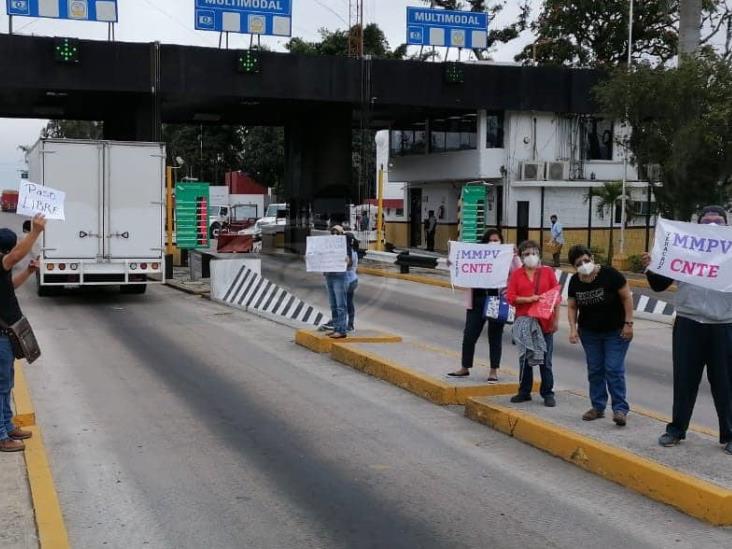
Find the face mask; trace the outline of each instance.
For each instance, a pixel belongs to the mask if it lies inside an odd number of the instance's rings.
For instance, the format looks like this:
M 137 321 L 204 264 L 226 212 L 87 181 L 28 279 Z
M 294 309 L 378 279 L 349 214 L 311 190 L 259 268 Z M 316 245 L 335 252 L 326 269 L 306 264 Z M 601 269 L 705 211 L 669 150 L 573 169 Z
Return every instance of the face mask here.
M 587 276 L 592 275 L 595 269 L 595 265 L 593 262 L 589 262 L 584 264 L 579 267 L 578 267 L 577 271 L 581 274 Z
M 529 268 L 535 268 L 539 265 L 540 261 L 538 256 L 536 255 L 529 255 L 525 257 L 524 256 L 523 261 L 524 265 Z

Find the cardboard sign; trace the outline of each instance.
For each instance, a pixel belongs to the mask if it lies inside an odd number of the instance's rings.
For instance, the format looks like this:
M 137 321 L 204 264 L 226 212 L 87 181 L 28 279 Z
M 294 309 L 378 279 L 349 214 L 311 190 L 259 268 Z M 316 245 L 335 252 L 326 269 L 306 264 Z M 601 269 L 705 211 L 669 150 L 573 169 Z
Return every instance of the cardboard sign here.
M 32 217 L 39 213 L 44 215 L 46 219 L 65 220 L 64 208 L 65 196 L 65 192 L 57 190 L 28 181 L 23 181 L 20 186 L 17 210 L 17 214 Z
M 514 246 L 499 244 L 477 244 L 451 241 L 449 245 L 449 254 L 451 281 L 454 286 L 466 288 L 501 288 L 506 287 L 510 269 L 514 256 Z
M 679 222 L 659 219 L 656 226 L 655 242 L 649 270 L 675 280 L 722 292 L 732 292 L 732 227 Z
M 308 236 L 306 243 L 306 253 L 305 255 L 307 272 L 317 272 L 326 273 L 345 272 L 347 269 L 347 249 L 346 236 L 342 235 L 331 235 L 329 236 Z

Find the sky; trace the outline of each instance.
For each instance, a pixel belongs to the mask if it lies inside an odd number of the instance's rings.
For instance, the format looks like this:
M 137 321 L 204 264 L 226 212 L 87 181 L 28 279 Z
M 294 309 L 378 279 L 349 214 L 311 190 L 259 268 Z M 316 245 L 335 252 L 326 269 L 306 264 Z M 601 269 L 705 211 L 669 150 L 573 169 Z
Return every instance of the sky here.
M 114 33 L 117 41 L 140 42 L 157 42 L 212 47 L 218 46 L 218 33 L 194 30 L 194 0 L 118 0 L 119 22 Z M 23 155 L 17 146 L 33 144 L 46 121 L 7 119 L 0 118 L 0 189 L 17 187 L 20 170 L 24 169 Z M 325 27 L 332 30 L 348 27 L 348 0 L 293 0 L 293 35 L 309 40 L 318 40 L 318 29 Z M 102 40 L 107 40 L 107 25 L 102 23 L 67 21 L 16 17 L 13 21 L 14 33 L 23 35 L 64 36 Z M 376 22 L 383 29 L 391 46 L 396 47 L 405 41 L 406 6 L 425 6 L 417 0 L 364 0 L 364 16 L 366 24 Z M 531 36 L 524 36 L 491 53 L 496 61 L 511 61 L 529 40 Z M 518 12 L 518 0 L 508 0 L 506 8 L 496 17 L 495 24 L 501 26 L 512 21 Z M 230 48 L 245 48 L 249 45 L 248 36 L 231 34 L 229 44 Z M 282 50 L 286 39 L 262 36 L 262 43 L 275 50 Z M 4 8 L 5 2 L 0 2 L 0 33 L 8 33 L 9 21 Z

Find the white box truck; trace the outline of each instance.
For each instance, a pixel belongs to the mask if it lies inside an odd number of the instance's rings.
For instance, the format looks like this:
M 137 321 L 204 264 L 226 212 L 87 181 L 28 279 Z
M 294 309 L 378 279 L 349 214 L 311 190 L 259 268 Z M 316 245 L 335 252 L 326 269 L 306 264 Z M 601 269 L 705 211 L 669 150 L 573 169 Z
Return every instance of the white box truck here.
M 65 221 L 50 220 L 43 237 L 38 275 L 38 295 L 48 295 L 65 286 L 118 285 L 123 293 L 144 293 L 148 284 L 164 282 L 164 215 L 165 145 L 158 143 L 123 142 L 55 139 L 40 139 L 27 154 L 30 181 L 66 192 Z

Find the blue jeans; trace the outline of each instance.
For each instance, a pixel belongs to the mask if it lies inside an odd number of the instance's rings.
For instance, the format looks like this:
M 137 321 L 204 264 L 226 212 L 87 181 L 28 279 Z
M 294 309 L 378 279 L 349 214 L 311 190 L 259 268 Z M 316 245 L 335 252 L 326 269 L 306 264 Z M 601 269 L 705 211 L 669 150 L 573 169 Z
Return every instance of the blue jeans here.
M 9 337 L 3 334 L 0 338 L 0 440 L 9 438 L 8 433 L 16 428 L 12 422 L 13 414 L 11 408 L 11 391 L 14 385 L 14 356 Z
M 553 343 L 553 334 L 544 334 L 547 350 L 545 357 L 544 364 L 539 366 L 541 379 L 540 395 L 544 398 L 555 396 L 553 389 L 554 383 L 552 365 Z M 518 394 L 528 396 L 531 394 L 533 383 L 533 370 L 522 354 L 520 358 L 520 381 Z
M 334 330 L 339 333 L 345 334 L 347 330 L 348 317 L 347 308 L 347 297 L 348 287 L 347 274 L 345 273 L 326 273 L 326 280 L 333 319 Z
M 586 356 L 591 404 L 593 408 L 599 411 L 604 411 L 608 401 L 608 390 L 612 401 L 612 408 L 614 412 L 629 412 L 629 406 L 626 400 L 626 388 L 624 362 L 630 342 L 622 338 L 620 331 L 604 332 L 597 332 L 580 329 L 580 337 Z
M 358 285 L 358 280 L 354 280 L 349 284 L 347 292 L 347 316 L 348 314 L 347 329 L 350 331 L 354 330 L 355 314 L 354 295 Z

